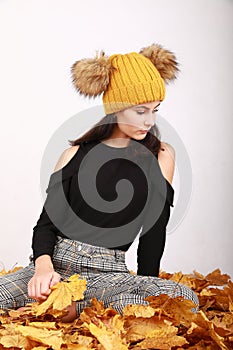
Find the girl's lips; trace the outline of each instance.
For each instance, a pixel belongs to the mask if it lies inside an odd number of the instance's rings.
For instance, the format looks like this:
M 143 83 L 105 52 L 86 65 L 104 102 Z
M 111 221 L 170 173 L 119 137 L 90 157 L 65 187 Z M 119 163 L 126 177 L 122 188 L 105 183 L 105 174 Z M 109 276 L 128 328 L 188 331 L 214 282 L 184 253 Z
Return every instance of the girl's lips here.
M 149 131 L 147 130 L 139 130 L 139 132 L 143 133 L 147 133 Z

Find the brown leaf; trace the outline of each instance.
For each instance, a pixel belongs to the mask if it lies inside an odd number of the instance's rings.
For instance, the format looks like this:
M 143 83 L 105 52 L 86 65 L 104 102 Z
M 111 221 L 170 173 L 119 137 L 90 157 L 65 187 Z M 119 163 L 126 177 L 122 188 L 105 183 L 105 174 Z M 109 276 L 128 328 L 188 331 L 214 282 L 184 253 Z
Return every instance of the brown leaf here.
M 219 286 L 227 284 L 230 278 L 230 276 L 226 274 L 221 274 L 221 273 L 220 269 L 217 269 L 207 275 L 205 278 L 211 285 L 215 285 Z
M 227 350 L 227 348 L 223 342 L 224 342 L 224 338 L 220 336 L 215 332 L 213 323 L 209 321 L 204 312 L 200 311 L 199 311 L 197 315 L 197 317 L 195 321 L 195 324 L 208 331 L 208 332 L 211 337 L 221 349 L 225 349 Z
M 145 300 L 149 301 L 151 307 L 158 309 L 164 310 L 173 320 L 175 325 L 183 324 L 184 326 L 189 327 L 191 323 L 195 318 L 197 316 L 190 309 L 196 305 L 190 300 L 188 299 L 183 299 L 183 297 L 180 297 L 172 298 L 165 294 L 162 294 L 158 296 L 151 296 L 146 298 Z

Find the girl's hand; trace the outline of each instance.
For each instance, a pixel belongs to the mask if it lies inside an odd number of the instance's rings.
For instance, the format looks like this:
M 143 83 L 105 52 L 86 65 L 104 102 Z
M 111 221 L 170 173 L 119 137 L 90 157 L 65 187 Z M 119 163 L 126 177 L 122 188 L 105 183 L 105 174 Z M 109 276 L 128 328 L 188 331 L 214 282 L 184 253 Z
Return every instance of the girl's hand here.
M 38 270 L 40 271 L 36 271 L 34 275 L 31 279 L 28 284 L 28 294 L 30 297 L 39 301 L 43 301 L 47 299 L 47 298 L 51 292 L 51 287 L 60 281 L 61 276 L 56 272 L 53 270 Z
M 54 271 L 54 270 L 52 262 L 50 256 L 46 255 L 41 255 L 43 256 L 38 257 L 35 262 L 35 272 L 28 284 L 28 294 L 30 297 L 39 301 L 43 301 L 47 299 L 48 296 L 51 292 L 51 287 L 60 281 L 61 275 Z

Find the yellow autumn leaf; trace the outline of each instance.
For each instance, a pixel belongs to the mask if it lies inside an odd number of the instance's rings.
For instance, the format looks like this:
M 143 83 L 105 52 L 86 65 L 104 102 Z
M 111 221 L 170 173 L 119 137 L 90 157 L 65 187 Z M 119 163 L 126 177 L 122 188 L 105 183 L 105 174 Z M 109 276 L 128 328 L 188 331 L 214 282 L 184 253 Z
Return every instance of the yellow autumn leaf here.
M 148 305 L 149 306 L 145 305 L 129 304 L 125 306 L 125 307 L 123 310 L 123 315 L 126 316 L 131 316 L 147 318 L 153 317 L 155 313 L 155 309 Z
M 47 322 L 49 321 L 38 322 L 34 321 L 36 322 L 31 322 L 27 325 L 30 326 L 42 329 L 49 329 L 49 330 L 53 329 L 57 330 L 56 323 L 57 322 Z
M 84 324 L 89 330 L 91 334 L 95 336 L 98 340 L 105 350 L 128 350 L 128 347 L 125 341 L 125 339 L 122 339 L 119 333 L 119 329 L 117 327 L 115 330 L 111 329 L 107 329 L 107 328 L 100 320 L 100 322 L 99 326 L 97 326 L 93 323 L 88 324 Z
M 194 285 L 194 281 L 187 276 L 186 276 L 181 272 L 176 272 L 178 273 L 174 273 L 172 277 L 169 279 L 175 282 L 181 283 L 187 286 L 192 289 Z
M 59 310 L 60 311 L 64 310 L 67 306 L 71 305 L 72 301 L 80 300 L 84 298 L 84 292 L 86 289 L 86 280 L 79 279 L 79 275 L 73 275 L 65 282 L 59 282 L 51 288 L 52 290 L 50 294 L 47 299 L 43 302 L 39 304 L 39 303 L 32 304 L 32 311 L 38 316 L 43 314 L 48 311 L 49 308 L 53 308 L 51 309 L 54 310 L 53 315 L 60 316 Z M 58 315 L 56 315 L 56 311 L 58 311 Z
M 146 318 L 129 316 L 129 317 L 125 318 L 124 327 L 126 331 L 126 338 L 128 342 L 133 343 L 144 340 L 144 339 L 153 335 L 153 333 L 156 329 L 161 331 L 163 329 L 167 329 L 172 323 L 163 318 L 164 317 L 160 318 L 158 316 L 154 316 L 150 318 Z
M 23 335 L 23 336 L 41 343 L 41 345 L 45 345 L 50 346 L 55 350 L 60 350 L 61 346 L 63 342 L 62 336 L 63 334 L 62 330 L 52 330 L 42 329 L 35 327 L 31 326 L 27 326 L 17 325 L 16 330 Z
M 186 339 L 184 337 L 176 335 L 177 331 L 177 327 L 170 326 L 169 328 L 160 330 L 159 329 L 155 329 L 150 336 L 145 339 L 136 345 L 141 349 L 146 349 L 144 350 L 152 349 L 170 349 L 175 346 L 182 346 L 188 343 Z
M 0 276 L 6 275 L 12 273 L 13 273 L 23 268 L 22 266 L 18 266 L 14 267 L 14 268 L 7 271 L 3 268 L 0 272 Z
M 189 283 L 197 294 L 200 303 L 197 315 L 190 312 L 193 305 L 190 300 L 185 300 L 181 297 L 174 298 L 164 294 L 147 298 L 151 305 L 126 305 L 123 316 L 110 306 L 106 308 L 101 300 L 94 299 L 72 323 L 63 323 L 59 317 L 65 315 L 66 311 L 53 309 L 54 303 L 43 313 L 38 318 L 36 314 L 37 310 L 43 303 L 35 303 L 28 304 L 26 310 L 13 310 L 3 311 L 0 316 L 0 350 L 12 349 L 33 350 L 45 350 L 49 348 L 65 350 L 81 350 L 96 349 L 100 350 L 123 349 L 139 350 L 156 348 L 161 349 L 193 349 L 197 350 L 228 349 L 233 349 L 233 283 L 228 280 L 229 276 L 221 273 L 219 268 L 206 276 L 194 271 L 194 274 L 170 273 L 160 271 L 160 277 Z M 74 283 L 78 280 L 78 275 L 73 275 L 65 284 Z M 224 288 L 212 288 L 213 284 L 222 286 L 227 282 Z M 60 292 L 55 299 L 62 299 L 63 288 Z M 63 300 L 57 300 L 62 307 Z M 21 333 L 17 327 L 22 327 Z M 70 295 L 76 294 L 70 291 Z
M 6 348 L 14 347 L 22 349 L 28 348 L 29 344 L 27 338 L 20 334 L 15 334 L 11 335 L 4 335 L 0 337 L 0 344 L 1 344 Z

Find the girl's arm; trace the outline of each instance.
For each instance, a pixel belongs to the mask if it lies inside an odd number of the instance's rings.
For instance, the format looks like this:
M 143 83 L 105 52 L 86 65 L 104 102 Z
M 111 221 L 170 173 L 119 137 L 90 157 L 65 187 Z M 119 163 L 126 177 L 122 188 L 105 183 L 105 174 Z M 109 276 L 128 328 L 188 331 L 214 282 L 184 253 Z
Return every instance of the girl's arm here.
M 167 196 L 162 212 L 160 216 L 153 226 L 146 232 L 143 230 L 139 239 L 138 251 L 137 252 L 138 269 L 137 273 L 140 275 L 155 276 L 159 276 L 160 261 L 163 254 L 165 245 L 166 237 L 166 227 L 170 217 L 170 206 L 173 206 L 173 201 L 174 191 L 171 185 L 174 173 L 175 163 L 175 152 L 173 147 L 166 143 L 161 143 L 162 148 L 158 156 L 158 160 L 160 168 L 164 178 L 168 181 L 167 186 Z M 151 207 L 150 210 L 154 210 Z
M 65 181 L 50 188 L 48 188 L 46 192 L 48 193 L 41 215 L 36 225 L 33 229 L 32 250 L 33 248 L 33 259 L 35 267 L 35 273 L 28 285 L 28 292 L 29 296 L 35 299 L 42 300 L 46 299 L 51 290 L 50 288 L 60 280 L 60 275 L 54 271 L 52 260 L 52 257 L 57 235 L 59 232 L 59 228 L 55 224 L 48 214 L 53 213 L 54 217 L 56 216 L 56 224 L 59 226 L 65 218 L 67 204 L 62 201 L 58 201 L 58 186 L 62 186 L 64 193 L 68 194 L 69 190 L 69 181 Z M 60 157 L 55 167 L 55 172 L 61 170 L 71 159 L 77 151 L 79 146 L 73 146 L 64 151 Z M 46 208 L 49 208 L 49 213 L 47 213 Z

